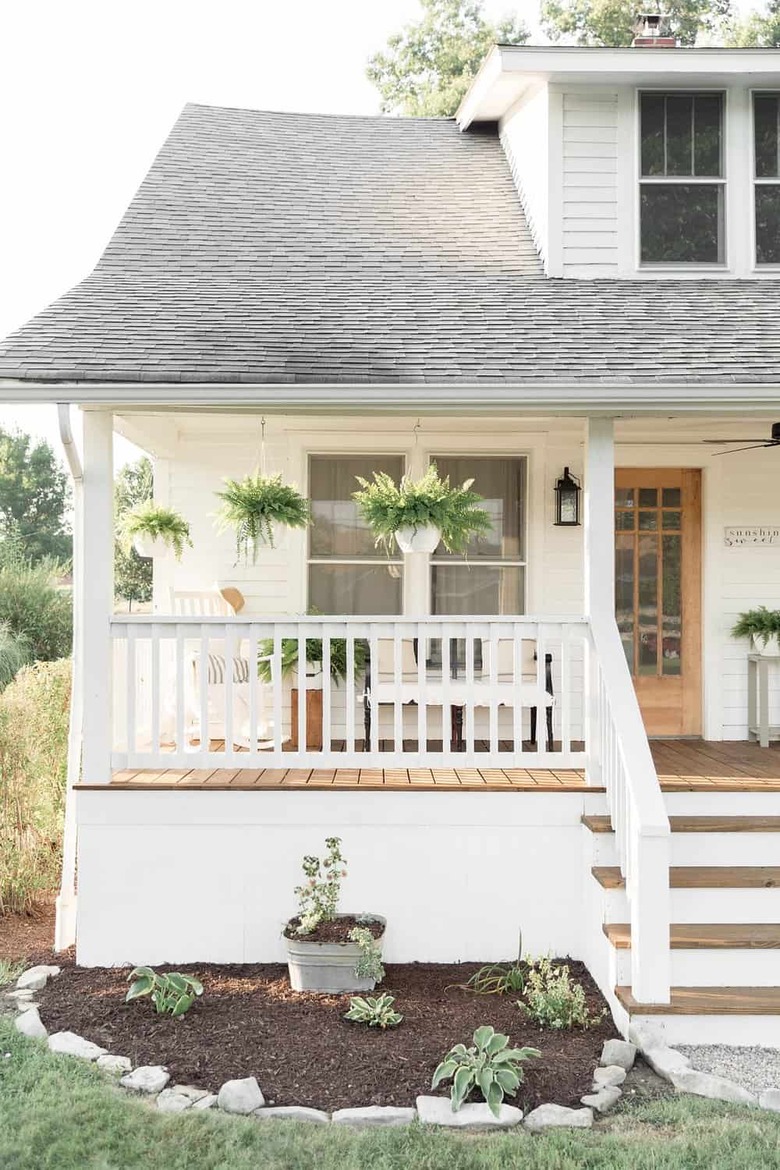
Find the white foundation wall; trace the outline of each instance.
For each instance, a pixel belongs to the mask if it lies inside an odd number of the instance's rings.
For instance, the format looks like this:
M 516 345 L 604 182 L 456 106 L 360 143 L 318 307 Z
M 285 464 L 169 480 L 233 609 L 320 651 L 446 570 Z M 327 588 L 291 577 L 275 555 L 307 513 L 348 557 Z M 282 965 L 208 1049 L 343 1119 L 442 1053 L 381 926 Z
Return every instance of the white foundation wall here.
M 205 962 L 282 962 L 286 958 L 281 933 L 284 922 L 297 911 L 293 890 L 301 879 L 301 858 L 306 854 L 322 855 L 325 836 L 340 835 L 349 867 L 340 905 L 345 912 L 375 912 L 388 918 L 384 957 L 390 962 L 496 961 L 517 956 L 521 933 L 524 953 L 583 956 L 583 904 L 585 881 L 581 816 L 589 798 L 587 793 L 345 792 L 290 791 L 286 792 L 124 792 L 112 790 L 78 792 L 79 845 L 78 964 L 88 966 Z

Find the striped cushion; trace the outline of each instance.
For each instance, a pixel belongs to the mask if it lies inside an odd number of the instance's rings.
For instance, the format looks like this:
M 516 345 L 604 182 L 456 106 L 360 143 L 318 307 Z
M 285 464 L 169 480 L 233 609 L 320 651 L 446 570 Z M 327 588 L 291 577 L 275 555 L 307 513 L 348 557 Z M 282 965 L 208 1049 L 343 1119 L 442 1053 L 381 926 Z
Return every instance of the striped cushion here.
M 224 684 L 226 672 L 226 659 L 223 655 L 208 654 L 208 683 L 213 684 Z M 233 683 L 249 683 L 249 662 L 246 658 L 233 657 Z

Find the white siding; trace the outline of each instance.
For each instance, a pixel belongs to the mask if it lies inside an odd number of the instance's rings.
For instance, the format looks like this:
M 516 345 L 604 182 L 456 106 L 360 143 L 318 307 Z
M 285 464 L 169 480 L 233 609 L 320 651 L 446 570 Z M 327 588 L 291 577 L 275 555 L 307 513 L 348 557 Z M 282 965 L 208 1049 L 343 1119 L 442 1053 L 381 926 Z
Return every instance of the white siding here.
M 500 136 L 525 213 L 530 230 L 542 261 L 547 262 L 549 202 L 548 175 L 548 118 L 547 91 L 544 87 L 524 97 L 500 122 Z
M 619 254 L 618 223 L 618 93 L 591 93 L 566 91 L 562 96 L 562 141 L 559 146 L 562 156 L 561 191 L 562 275 L 572 277 L 600 277 L 617 275 Z

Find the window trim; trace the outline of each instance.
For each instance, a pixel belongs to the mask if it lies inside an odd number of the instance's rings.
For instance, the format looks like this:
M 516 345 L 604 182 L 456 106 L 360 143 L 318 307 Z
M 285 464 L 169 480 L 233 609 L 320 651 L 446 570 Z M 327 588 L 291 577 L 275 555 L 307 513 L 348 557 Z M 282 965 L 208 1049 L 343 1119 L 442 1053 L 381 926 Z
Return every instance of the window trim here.
M 650 86 L 644 85 L 635 89 L 635 151 L 634 174 L 635 200 L 635 267 L 637 271 L 689 274 L 693 272 L 721 272 L 730 270 L 729 207 L 729 142 L 728 138 L 729 114 L 729 89 L 699 85 L 677 86 Z M 672 95 L 677 94 L 718 94 L 721 99 L 721 176 L 642 176 L 642 98 L 644 94 Z M 646 261 L 642 259 L 642 225 L 641 202 L 642 186 L 651 185 L 714 185 L 722 188 L 722 261 Z
M 749 91 L 749 149 L 751 192 L 751 205 L 749 217 L 750 227 L 751 268 L 758 275 L 780 273 L 780 261 L 769 263 L 759 263 L 757 254 L 756 189 L 760 186 L 780 186 L 780 164 L 778 176 L 761 177 L 757 175 L 757 165 L 755 145 L 755 96 L 776 96 L 780 103 L 780 86 L 763 88 L 753 86 Z M 780 110 L 777 118 L 780 122 Z

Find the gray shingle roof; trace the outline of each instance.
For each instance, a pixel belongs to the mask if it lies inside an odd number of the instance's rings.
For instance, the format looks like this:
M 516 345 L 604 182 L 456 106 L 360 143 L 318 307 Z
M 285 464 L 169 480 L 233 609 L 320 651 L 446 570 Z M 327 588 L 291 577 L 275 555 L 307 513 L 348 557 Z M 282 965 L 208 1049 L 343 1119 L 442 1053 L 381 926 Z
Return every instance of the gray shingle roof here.
M 545 279 L 500 144 L 493 134 L 461 134 L 450 120 L 371 118 L 270 113 L 187 105 L 92 274 L 0 345 L 0 377 L 44 381 L 92 381 L 292 383 L 650 382 L 780 382 L 779 300 L 774 281 L 606 281 Z

